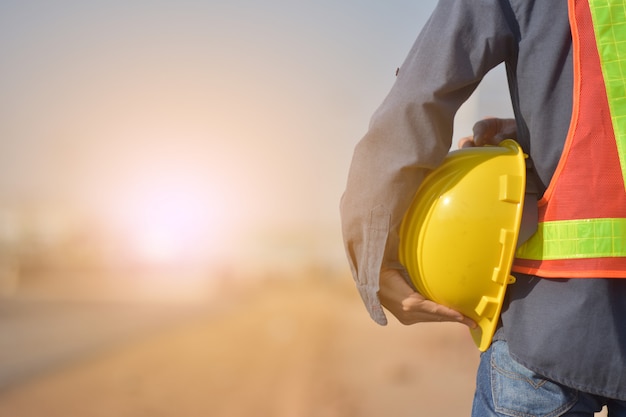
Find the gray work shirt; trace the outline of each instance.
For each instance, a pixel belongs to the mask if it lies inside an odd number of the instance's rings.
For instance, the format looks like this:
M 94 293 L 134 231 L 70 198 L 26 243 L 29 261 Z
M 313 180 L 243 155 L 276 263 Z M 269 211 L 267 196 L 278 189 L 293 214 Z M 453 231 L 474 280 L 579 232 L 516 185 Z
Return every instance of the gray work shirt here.
M 415 192 L 426 174 L 439 165 L 450 149 L 454 114 L 475 89 L 487 72 L 502 62 L 506 65 L 512 102 L 518 126 L 518 141 L 533 160 L 540 182 L 549 184 L 559 159 L 571 119 L 573 78 L 570 31 L 566 1 L 494 0 L 441 0 L 410 51 L 390 92 L 373 116 L 368 131 L 356 147 L 341 205 L 342 225 L 346 250 L 355 281 L 369 313 L 377 323 L 386 324 L 386 316 L 377 297 L 381 265 L 402 268 L 397 259 L 399 226 Z M 507 339 L 512 354 L 518 361 L 538 373 L 563 384 L 589 393 L 626 400 L 626 279 L 545 279 L 519 275 L 517 284 L 510 286 L 496 337 Z

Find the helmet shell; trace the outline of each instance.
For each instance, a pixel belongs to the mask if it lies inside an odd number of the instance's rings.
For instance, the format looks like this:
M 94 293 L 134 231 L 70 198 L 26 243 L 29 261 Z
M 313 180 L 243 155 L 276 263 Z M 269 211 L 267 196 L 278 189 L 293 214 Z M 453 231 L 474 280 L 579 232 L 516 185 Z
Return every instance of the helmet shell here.
M 475 321 L 479 326 L 470 332 L 478 348 L 483 351 L 489 347 L 498 321 L 507 285 L 515 280 L 510 274 L 519 232 L 524 199 L 526 176 L 525 154 L 515 141 L 507 139 L 496 146 L 467 148 L 450 152 L 442 164 L 425 178 L 404 218 L 400 231 L 400 261 L 405 267 L 416 289 L 426 298 L 456 310 Z

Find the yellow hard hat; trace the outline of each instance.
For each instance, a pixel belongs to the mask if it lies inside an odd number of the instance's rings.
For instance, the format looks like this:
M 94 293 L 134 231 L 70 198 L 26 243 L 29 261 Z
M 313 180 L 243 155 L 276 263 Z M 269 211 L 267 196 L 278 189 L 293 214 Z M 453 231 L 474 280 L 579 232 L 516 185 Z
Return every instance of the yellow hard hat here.
M 404 218 L 400 232 L 400 259 L 418 292 L 429 299 L 458 311 L 476 322 L 479 327 L 470 331 L 479 350 L 484 351 L 489 347 L 497 325 L 507 285 L 515 281 L 510 272 L 519 232 L 524 199 L 526 176 L 525 156 L 516 141 L 506 139 L 497 146 L 467 148 L 450 152 L 442 164 L 425 178 Z

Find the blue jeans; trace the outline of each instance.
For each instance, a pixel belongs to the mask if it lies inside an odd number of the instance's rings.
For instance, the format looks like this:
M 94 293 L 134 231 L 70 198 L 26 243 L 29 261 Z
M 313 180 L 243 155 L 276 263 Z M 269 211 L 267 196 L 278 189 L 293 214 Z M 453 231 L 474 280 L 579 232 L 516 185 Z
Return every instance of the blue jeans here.
M 518 363 L 510 357 L 507 343 L 503 341 L 495 341 L 487 351 L 482 354 L 477 376 L 477 387 L 472 412 L 472 417 L 498 417 L 502 416 L 517 417 L 555 417 L 559 416 L 578 417 L 593 417 L 594 413 L 600 411 L 606 404 L 609 412 L 609 417 L 626 417 L 626 401 L 619 401 L 584 393 L 555 383 L 540 376 Z

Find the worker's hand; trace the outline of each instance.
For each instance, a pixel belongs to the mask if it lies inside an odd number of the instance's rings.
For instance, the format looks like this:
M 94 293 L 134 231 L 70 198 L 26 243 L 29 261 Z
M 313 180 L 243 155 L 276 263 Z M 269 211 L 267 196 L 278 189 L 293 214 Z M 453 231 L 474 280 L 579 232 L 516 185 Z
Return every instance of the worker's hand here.
M 456 322 L 464 324 L 471 328 L 475 328 L 476 324 L 470 319 L 458 312 L 449 308 L 426 299 L 409 285 L 398 271 L 394 269 L 382 269 L 380 277 L 380 288 L 378 294 L 380 300 L 383 306 L 395 316 L 402 324 L 409 325 L 421 322 Z
M 460 139 L 458 146 L 461 148 L 481 146 L 488 145 L 497 145 L 504 139 L 517 139 L 517 129 L 515 119 L 486 118 L 474 124 L 473 129 L 473 136 L 470 136 Z

